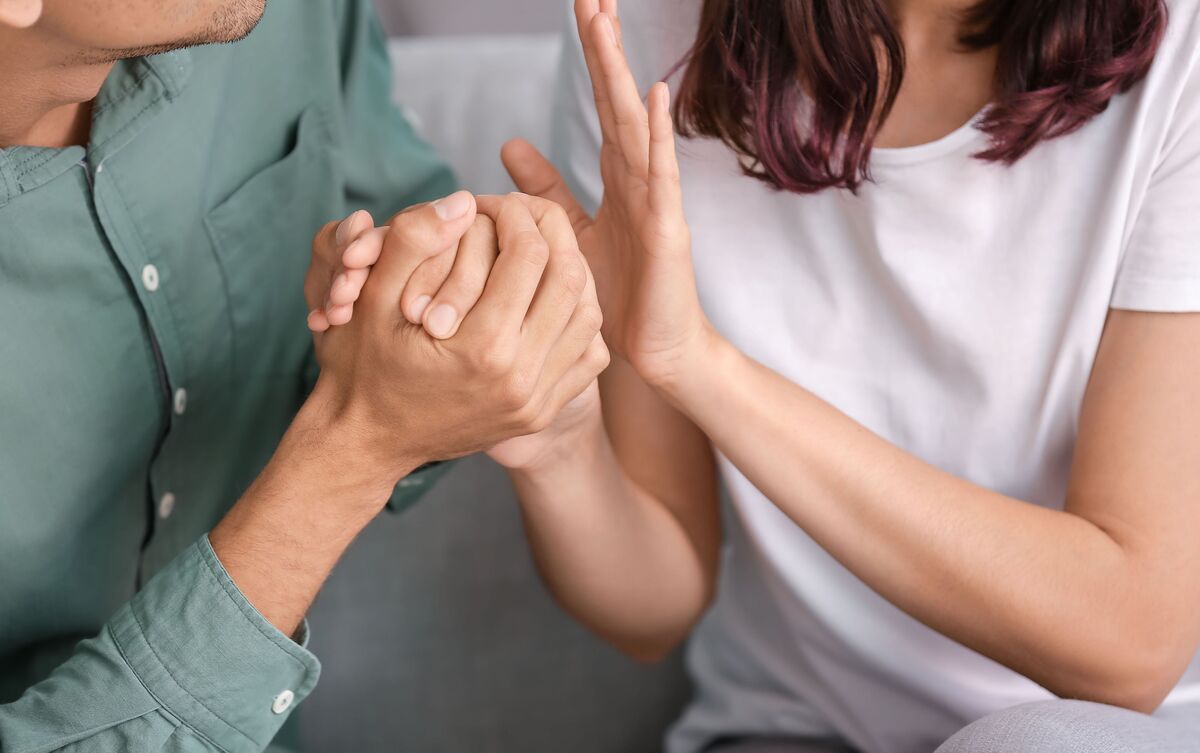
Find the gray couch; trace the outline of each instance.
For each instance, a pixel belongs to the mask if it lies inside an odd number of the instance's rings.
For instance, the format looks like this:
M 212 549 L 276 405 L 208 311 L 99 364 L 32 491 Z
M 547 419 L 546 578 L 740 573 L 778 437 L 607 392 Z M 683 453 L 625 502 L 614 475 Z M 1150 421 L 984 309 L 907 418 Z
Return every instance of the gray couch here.
M 307 751 L 438 753 L 650 753 L 659 749 L 662 733 L 686 700 L 689 691 L 677 657 L 658 667 L 637 666 L 578 627 L 554 605 L 535 573 L 525 542 L 513 493 L 503 473 L 483 457 L 465 460 L 415 508 L 400 515 L 383 515 L 364 533 L 335 572 L 312 612 L 313 647 L 324 663 L 322 682 L 302 710 L 301 729 Z M 520 134 L 545 147 L 557 38 L 550 35 L 493 38 L 407 39 L 393 42 L 397 97 L 436 148 L 452 160 L 465 186 L 490 193 L 509 189 L 496 154 L 504 138 Z

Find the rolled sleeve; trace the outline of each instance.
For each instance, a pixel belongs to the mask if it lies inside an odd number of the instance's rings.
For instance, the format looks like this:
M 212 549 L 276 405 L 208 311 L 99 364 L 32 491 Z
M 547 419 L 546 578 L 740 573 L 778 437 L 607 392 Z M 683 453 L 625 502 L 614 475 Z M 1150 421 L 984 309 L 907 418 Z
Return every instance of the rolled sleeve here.
M 417 503 L 454 465 L 457 461 L 441 461 L 427 464 L 418 469 L 398 483 L 387 505 L 388 512 L 397 513 L 403 512 Z
M 297 704 L 309 694 L 319 678 L 320 666 L 315 656 L 272 626 L 241 594 L 220 563 L 205 536 L 180 555 L 168 568 L 156 576 L 110 623 L 108 629 L 126 662 L 147 690 L 166 711 L 203 738 L 232 753 L 264 750 Z

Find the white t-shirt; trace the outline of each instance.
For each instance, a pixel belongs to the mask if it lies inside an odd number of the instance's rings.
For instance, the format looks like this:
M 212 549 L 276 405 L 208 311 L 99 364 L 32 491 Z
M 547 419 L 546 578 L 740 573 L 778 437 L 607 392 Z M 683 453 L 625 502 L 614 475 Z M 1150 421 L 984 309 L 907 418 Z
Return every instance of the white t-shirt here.
M 1062 509 L 1080 407 L 1108 310 L 1200 311 L 1200 0 L 1172 0 L 1169 33 L 1148 78 L 1076 134 L 1044 143 L 1011 168 L 972 158 L 988 141 L 972 124 L 926 146 L 874 150 L 874 181 L 855 195 L 840 189 L 804 196 L 775 191 L 741 174 L 733 152 L 714 140 L 683 142 L 680 167 L 702 303 L 717 329 L 745 353 L 823 398 L 883 437 L 933 465 L 988 488 L 1047 507 Z M 866 753 L 928 753 L 968 722 L 1011 705 L 1053 697 L 1033 682 L 916 622 L 867 587 L 825 552 L 722 457 L 720 471 L 733 499 L 718 598 L 692 641 L 688 662 L 698 687 L 695 701 L 668 738 L 671 753 L 697 752 L 716 737 L 750 735 L 836 735 Z M 555 160 L 585 204 L 599 202 L 598 135 L 586 72 L 573 28 L 569 30 L 556 110 Z M 625 43 L 642 90 L 670 70 L 694 38 L 701 0 L 640 0 L 622 5 Z M 1200 699 L 1200 656 L 1167 703 Z

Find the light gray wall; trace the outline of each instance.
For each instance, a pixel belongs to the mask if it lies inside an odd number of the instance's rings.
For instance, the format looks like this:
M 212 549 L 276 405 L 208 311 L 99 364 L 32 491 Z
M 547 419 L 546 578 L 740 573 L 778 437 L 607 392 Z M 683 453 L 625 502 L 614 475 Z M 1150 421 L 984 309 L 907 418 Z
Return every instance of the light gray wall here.
M 390 34 L 396 35 L 418 35 L 523 33 L 560 31 L 569 6 L 568 0 L 375 0 Z

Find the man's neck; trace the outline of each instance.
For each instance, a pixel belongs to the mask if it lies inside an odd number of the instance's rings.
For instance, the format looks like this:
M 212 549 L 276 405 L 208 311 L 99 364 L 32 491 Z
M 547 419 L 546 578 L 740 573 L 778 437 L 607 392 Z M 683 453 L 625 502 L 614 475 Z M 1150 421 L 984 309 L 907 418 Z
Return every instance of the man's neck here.
M 91 103 L 111 70 L 113 63 L 83 63 L 73 52 L 35 38 L 30 30 L 18 32 L 0 27 L 0 148 L 15 146 L 63 147 L 73 145 L 86 145 L 90 133 Z

